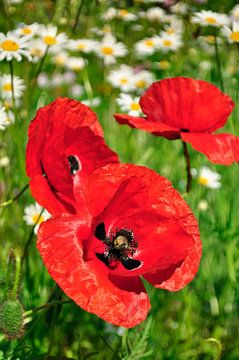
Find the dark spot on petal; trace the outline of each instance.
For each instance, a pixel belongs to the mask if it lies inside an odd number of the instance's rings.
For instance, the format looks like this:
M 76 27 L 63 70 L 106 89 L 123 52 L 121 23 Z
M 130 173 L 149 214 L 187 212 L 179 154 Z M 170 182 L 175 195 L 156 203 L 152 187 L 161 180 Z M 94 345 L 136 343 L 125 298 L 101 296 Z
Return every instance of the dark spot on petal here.
M 104 241 L 106 237 L 105 226 L 103 222 L 98 225 L 97 226 L 95 232 L 95 237 L 98 239 L 103 241 L 103 239 Z
M 71 175 L 74 175 L 79 169 L 80 168 L 79 163 L 77 159 L 74 155 L 69 155 L 71 156 L 67 156 L 69 157 L 67 158 L 69 162 Z
M 128 270 L 132 270 L 138 268 L 141 264 L 141 262 L 139 260 L 128 258 L 127 259 L 121 258 L 121 262 L 124 267 Z
M 182 132 L 189 133 L 189 130 L 184 128 L 181 128 L 180 131 Z

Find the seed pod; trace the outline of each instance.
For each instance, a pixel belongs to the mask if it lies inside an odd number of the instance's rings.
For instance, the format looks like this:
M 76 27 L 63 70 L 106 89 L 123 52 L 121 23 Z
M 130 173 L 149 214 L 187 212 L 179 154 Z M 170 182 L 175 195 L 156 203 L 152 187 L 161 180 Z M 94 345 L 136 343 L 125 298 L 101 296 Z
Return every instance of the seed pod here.
M 4 301 L 2 305 L 0 307 L 0 331 L 2 331 L 9 339 L 13 339 L 21 337 L 23 334 L 24 327 L 23 326 L 23 315 L 24 311 L 22 306 L 19 300 L 17 299 L 15 300 L 8 300 Z

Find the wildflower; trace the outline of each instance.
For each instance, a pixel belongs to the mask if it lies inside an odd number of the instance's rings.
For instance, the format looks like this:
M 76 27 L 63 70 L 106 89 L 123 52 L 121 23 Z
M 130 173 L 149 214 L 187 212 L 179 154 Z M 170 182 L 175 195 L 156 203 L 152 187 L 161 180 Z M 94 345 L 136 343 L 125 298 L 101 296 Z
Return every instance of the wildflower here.
M 6 108 L 2 106 L 2 108 L 0 105 L 0 130 L 5 130 L 6 128 L 7 127 L 14 122 L 14 117 L 11 111 L 9 110 L 6 111 Z
M 158 36 L 153 36 L 155 37 L 148 38 L 144 38 L 144 39 L 137 42 L 136 42 L 135 46 L 135 50 L 138 55 L 140 55 L 145 56 L 154 54 L 155 52 L 158 48 L 159 38 Z
M 133 77 L 132 80 L 132 82 L 136 90 L 140 93 L 144 91 L 155 79 L 153 73 L 149 71 L 145 70 L 141 70 L 143 71 L 136 72 Z
M 61 52 L 57 52 L 52 58 L 52 62 L 56 65 L 62 67 L 62 66 L 66 66 L 69 60 L 69 56 L 67 52 L 63 51 Z
M 40 39 L 34 39 L 30 41 L 29 44 L 30 53 L 32 57 L 32 61 L 33 63 L 37 63 L 45 54 L 46 53 L 47 45 L 43 43 Z
M 198 183 L 203 186 L 213 189 L 217 189 L 221 187 L 221 183 L 220 182 L 221 176 L 216 172 L 207 167 L 202 167 L 199 172 L 198 179 Z
M 116 58 L 125 56 L 127 54 L 127 50 L 124 44 L 116 41 L 115 37 L 110 34 L 106 34 L 103 39 L 101 43 L 99 43 L 96 49 L 96 53 L 101 57 L 106 65 L 113 64 L 116 62 Z
M 114 88 L 118 88 L 122 91 L 124 92 L 128 92 L 134 90 L 134 84 L 132 83 L 132 79 L 134 75 L 134 73 L 133 68 L 124 64 L 122 64 L 118 69 L 114 70 L 111 71 L 108 76 L 108 80 Z
M 128 112 L 129 115 L 138 116 L 140 116 L 142 113 L 141 108 L 139 102 L 139 97 L 132 97 L 131 95 L 122 93 L 116 100 L 118 104 L 121 108 L 124 111 Z
M 77 57 L 68 57 L 68 59 L 65 65 L 67 68 L 76 72 L 77 72 L 83 69 L 85 65 L 85 62 L 83 58 Z
M 118 9 L 117 13 L 117 17 L 120 19 L 127 21 L 133 21 L 137 19 L 137 16 L 131 12 L 127 11 L 129 10 L 123 9 Z
M 234 162 L 239 162 L 239 138 L 233 135 L 225 133 L 221 134 L 211 134 L 216 130 L 224 126 L 234 106 L 232 99 L 227 95 L 223 93 L 215 86 L 205 81 L 188 78 L 179 77 L 166 79 L 153 83 L 145 93 L 141 96 L 140 105 L 144 114 L 146 114 L 146 118 L 117 114 L 115 116 L 116 120 L 121 124 L 127 124 L 134 128 L 139 128 L 158 136 L 162 136 L 172 140 L 181 138 L 184 141 L 191 144 L 194 149 L 206 155 L 210 161 L 218 164 L 229 165 Z
M 65 214 L 59 217 L 51 219 L 41 225 L 38 235 L 37 246 L 48 272 L 66 294 L 84 309 L 115 325 L 130 328 L 144 321 L 150 308 L 150 304 L 148 296 L 140 278 L 142 277 L 157 288 L 176 291 L 181 289 L 194 278 L 199 265 L 201 254 L 201 245 L 197 222 L 188 206 L 179 194 L 166 179 L 151 170 L 144 167 L 125 164 L 110 164 L 102 168 L 97 169 L 89 178 L 84 190 L 85 196 L 85 206 L 78 206 L 76 215 Z M 75 191 L 78 193 L 77 185 Z
M 22 60 L 22 56 L 25 56 L 30 62 L 32 58 L 30 54 L 29 47 L 28 39 L 25 37 L 21 37 L 18 35 L 11 32 L 8 32 L 6 35 L 2 33 L 0 33 L 0 62 L 4 59 L 8 60 L 6 61 L 10 61 L 15 58 L 18 62 Z
M 150 21 L 154 21 L 163 22 L 165 17 L 165 11 L 162 9 L 158 7 L 152 7 L 154 8 L 149 8 L 145 13 L 145 17 Z
M 87 54 L 88 53 L 93 52 L 96 46 L 97 46 L 97 42 L 93 40 L 87 39 L 79 39 L 75 40 L 71 40 L 69 47 L 70 50 L 75 51 L 79 51 Z
M 238 4 L 234 6 L 230 13 L 232 21 L 239 21 L 239 4 Z
M 239 22 L 233 22 L 232 25 L 232 29 L 226 26 L 222 28 L 222 34 L 227 38 L 229 43 L 239 43 Z
M 35 234 L 37 234 L 40 224 L 44 221 L 48 220 L 50 217 L 51 216 L 47 210 L 42 208 L 38 203 L 33 204 L 35 205 L 30 205 L 26 207 L 25 206 L 23 219 L 27 225 L 33 225 L 35 226 L 34 231 Z
M 166 70 L 170 69 L 171 66 L 169 61 L 165 60 L 163 60 L 157 63 L 158 64 L 158 68 L 161 70 Z
M 176 35 L 170 35 L 165 32 L 163 32 L 162 31 L 161 36 L 158 37 L 158 42 L 157 47 L 161 50 L 165 52 L 170 51 L 175 51 L 180 47 L 182 46 L 182 41 L 180 36 Z
M 192 21 L 194 23 L 199 24 L 202 26 L 208 26 L 219 27 L 230 24 L 229 23 L 229 19 L 227 15 L 226 14 L 222 14 L 211 11 L 202 10 L 201 12 L 197 12 L 193 14 Z
M 200 211 L 204 211 L 203 212 L 208 210 L 209 206 L 207 201 L 203 199 L 199 201 L 198 206 L 198 208 Z
M 10 165 L 10 161 L 9 157 L 5 156 L 4 156 L 0 158 L 0 167 L 8 167 Z
M 14 95 L 15 99 L 17 99 L 21 98 L 23 93 L 25 89 L 24 81 L 19 77 L 17 76 L 13 76 L 13 88 L 12 90 L 11 75 L 9 74 L 3 74 L 0 78 L 0 95 L 2 99 L 8 99 L 12 100 L 12 93 L 14 89 Z
M 27 147 L 27 173 L 30 178 L 30 187 L 32 194 L 40 205 L 47 209 L 52 215 L 64 212 L 75 213 L 75 199 L 73 191 L 73 183 L 75 174 L 79 173 L 78 180 L 83 186 L 87 178 L 94 169 L 112 162 L 118 162 L 118 158 L 116 154 L 108 148 L 103 139 L 103 132 L 95 113 L 86 106 L 77 101 L 65 98 L 58 98 L 53 102 L 39 110 L 35 118 L 31 123 L 29 129 L 29 139 Z
M 41 28 L 40 37 L 42 41 L 43 44 L 49 48 L 51 52 L 55 53 L 60 50 L 61 52 L 63 46 L 66 46 L 67 38 L 66 34 L 64 33 L 57 34 L 58 30 L 56 26 L 50 25 L 46 25 L 48 26 L 42 26 Z
M 38 23 L 34 23 L 29 25 L 22 23 L 21 23 L 15 31 L 16 34 L 22 36 L 32 37 L 32 36 L 36 35 L 39 30 L 39 25 Z

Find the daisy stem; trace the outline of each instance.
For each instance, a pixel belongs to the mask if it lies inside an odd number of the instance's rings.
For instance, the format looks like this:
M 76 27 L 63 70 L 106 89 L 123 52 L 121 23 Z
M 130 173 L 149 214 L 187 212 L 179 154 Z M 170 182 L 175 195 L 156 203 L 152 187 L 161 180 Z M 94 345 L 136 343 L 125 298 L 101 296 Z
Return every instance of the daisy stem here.
M 43 56 L 41 59 L 40 63 L 39 64 L 35 78 L 35 82 L 36 82 L 41 71 L 46 57 L 48 53 L 49 47 L 48 45 Z
M 13 61 L 11 61 L 13 60 L 9 61 L 10 70 L 11 80 L 11 86 L 12 100 L 14 112 L 15 118 L 16 116 L 16 104 L 15 100 L 14 85 L 14 74 L 13 65 Z
M 72 28 L 72 32 L 75 33 L 79 20 L 81 12 L 82 9 L 84 4 L 84 0 L 81 0 L 79 7 L 78 6 L 76 17 Z
M 224 86 L 222 72 L 221 63 L 220 58 L 218 45 L 217 36 L 215 36 L 215 56 L 217 65 L 219 81 L 220 83 L 221 90 L 224 92 Z
M 29 185 L 30 184 L 26 184 L 18 194 L 14 197 L 10 199 L 5 201 L 6 202 L 0 203 L 0 207 L 4 207 L 10 205 L 15 201 L 18 200 L 19 197 L 28 189 Z
M 182 141 L 183 145 L 183 151 L 186 165 L 187 179 L 186 192 L 188 193 L 190 191 L 191 187 L 192 179 L 191 168 L 190 161 L 190 157 L 187 146 L 186 142 Z
M 87 96 L 89 100 L 92 100 L 93 96 L 93 92 L 92 87 L 90 82 L 88 73 L 86 69 L 84 67 L 81 72 L 85 90 L 86 90 Z
M 28 239 L 24 247 L 23 253 L 21 259 L 21 265 L 22 265 L 27 255 L 29 246 L 31 242 L 34 235 L 34 232 L 35 228 L 39 221 L 41 217 L 43 212 L 44 212 L 44 208 L 43 207 L 38 217 L 34 226 L 33 226 Z
M 26 317 L 32 315 L 33 312 L 34 314 L 34 312 L 50 308 L 50 307 L 61 304 L 73 303 L 73 301 L 71 300 L 56 300 L 58 301 L 54 301 L 49 303 L 44 304 L 40 306 L 27 311 L 24 313 L 24 317 Z

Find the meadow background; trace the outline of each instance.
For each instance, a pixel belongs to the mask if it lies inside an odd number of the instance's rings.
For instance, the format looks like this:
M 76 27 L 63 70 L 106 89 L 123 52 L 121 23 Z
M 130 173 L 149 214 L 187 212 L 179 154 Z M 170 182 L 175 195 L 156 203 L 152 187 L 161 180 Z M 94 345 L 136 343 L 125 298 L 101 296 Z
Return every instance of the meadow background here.
M 23 56 L 21 61 L 0 60 L 0 107 L 4 108 L 7 118 L 0 133 L 0 204 L 18 194 L 28 181 L 25 171 L 25 152 L 28 125 L 38 108 L 47 104 L 59 96 L 67 96 L 87 103 L 96 112 L 103 127 L 107 144 L 118 153 L 122 162 L 144 165 L 167 177 L 184 196 L 198 219 L 203 243 L 203 255 L 199 271 L 195 279 L 180 292 L 172 293 L 146 285 L 151 300 L 152 308 L 146 321 L 133 329 L 128 330 L 110 325 L 97 317 L 82 310 L 67 299 L 48 274 L 36 249 L 33 226 L 27 225 L 23 218 L 27 207 L 35 203 L 28 189 L 16 201 L 0 208 L 0 303 L 4 301 L 9 251 L 14 251 L 16 258 L 22 260 L 21 275 L 18 295 L 25 312 L 25 327 L 21 337 L 11 340 L 0 332 L 0 360 L 71 359 L 122 359 L 126 360 L 151 359 L 163 360 L 218 359 L 234 360 L 239 358 L 239 211 L 238 163 L 228 167 L 211 164 L 205 156 L 190 149 L 191 164 L 195 172 L 191 193 L 185 194 L 186 176 L 182 145 L 180 141 L 171 141 L 120 125 L 112 118 L 115 112 L 128 113 L 127 109 L 117 100 L 123 91 L 109 80 L 110 73 L 124 64 L 130 66 L 137 73 L 148 70 L 144 86 L 127 91 L 136 101 L 151 78 L 157 80 L 168 77 L 181 76 L 194 77 L 211 82 L 222 89 L 234 99 L 236 106 L 224 130 L 239 136 L 239 66 L 239 41 L 230 42 L 222 31 L 223 26 L 205 26 L 193 22 L 191 17 L 204 9 L 227 15 L 231 25 L 233 10 L 238 2 L 230 0 L 188 1 L 179 1 L 176 6 L 166 6 L 171 2 L 141 1 L 60 0 L 54 1 L 1 0 L 0 5 L 0 31 L 5 33 L 36 23 L 41 25 L 29 41 L 29 51 L 33 57 L 33 62 Z M 99 45 L 110 32 L 118 42 L 123 43 L 128 52 L 109 64 L 96 45 L 87 53 L 83 48 L 76 50 L 69 46 L 70 40 L 86 39 L 95 40 Z M 173 49 L 155 47 L 151 54 L 136 49 L 136 43 L 143 39 L 157 36 L 171 26 L 181 43 Z M 48 24 L 57 27 L 57 34 L 64 33 L 66 38 L 54 49 L 38 46 L 44 53 L 34 51 Z M 3 85 L 3 76 L 10 73 L 21 78 L 25 87 L 14 100 Z M 205 166 L 219 174 L 221 186 L 215 189 L 199 182 L 200 169 Z M 135 16 L 127 19 L 127 11 Z M 156 9 L 164 9 L 160 16 Z

